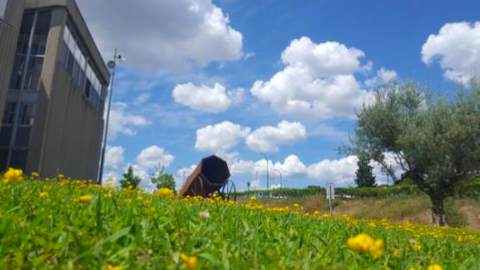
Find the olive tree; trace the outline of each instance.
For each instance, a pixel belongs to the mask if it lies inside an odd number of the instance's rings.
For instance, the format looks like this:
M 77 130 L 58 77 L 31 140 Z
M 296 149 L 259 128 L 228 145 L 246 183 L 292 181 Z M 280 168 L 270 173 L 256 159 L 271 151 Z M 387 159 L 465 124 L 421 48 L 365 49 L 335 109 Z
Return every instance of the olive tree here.
M 472 83 L 470 88 L 463 88 L 448 95 L 432 94 L 419 88 L 412 81 L 405 84 L 387 86 L 376 92 L 374 101 L 369 105 L 364 105 L 363 110 L 358 114 L 358 124 L 351 139 L 351 143 L 342 149 L 348 153 L 355 154 L 367 153 L 370 158 L 382 165 L 396 183 L 399 180 L 386 162 L 386 155 L 393 155 L 400 168 L 405 172 L 401 178 L 409 178 L 424 192 L 430 197 L 432 205 L 432 220 L 434 225 L 447 225 L 444 204 L 445 199 L 453 193 L 458 185 L 463 181 L 479 175 L 480 168 L 480 88 L 478 84 Z

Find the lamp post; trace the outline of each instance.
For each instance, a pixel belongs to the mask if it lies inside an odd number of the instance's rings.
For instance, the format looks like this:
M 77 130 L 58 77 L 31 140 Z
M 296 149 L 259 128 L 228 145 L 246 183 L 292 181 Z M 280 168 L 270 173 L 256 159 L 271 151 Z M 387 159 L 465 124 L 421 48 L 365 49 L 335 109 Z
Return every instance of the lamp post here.
M 116 47 L 115 49 L 114 56 L 113 60 L 108 62 L 108 66 L 111 70 L 111 75 L 112 73 L 111 80 L 109 98 L 107 114 L 105 128 L 104 133 L 102 150 L 101 155 L 101 160 L 99 172 L 99 177 L 97 182 L 101 185 L 102 183 L 103 174 L 105 159 L 107 139 L 108 137 L 108 132 L 110 116 L 112 99 L 114 87 L 115 71 L 116 71 L 117 61 L 122 62 L 124 61 L 124 58 L 120 55 L 118 54 L 117 49 Z
M 271 189 L 270 188 L 269 181 L 269 157 L 264 153 L 260 153 L 260 155 L 264 156 L 266 161 L 266 166 L 267 172 L 266 170 L 267 186 L 267 190 Z
M 183 172 L 183 184 L 185 184 L 186 180 L 186 168 L 178 166 L 177 167 L 178 169 Z

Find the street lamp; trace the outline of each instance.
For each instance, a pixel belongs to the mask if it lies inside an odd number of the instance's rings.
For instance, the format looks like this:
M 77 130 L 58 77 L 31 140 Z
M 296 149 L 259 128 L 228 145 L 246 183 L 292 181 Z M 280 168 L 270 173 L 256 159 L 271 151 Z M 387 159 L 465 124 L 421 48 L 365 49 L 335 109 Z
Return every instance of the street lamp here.
M 115 49 L 114 56 L 113 60 L 108 62 L 107 66 L 111 69 L 111 75 L 112 73 L 111 80 L 109 98 L 107 114 L 105 127 L 104 132 L 102 151 L 101 156 L 101 160 L 99 172 L 99 177 L 97 182 L 101 185 L 102 183 L 103 173 L 105 160 L 106 148 L 108 133 L 110 115 L 112 99 L 114 87 L 115 71 L 116 71 L 117 61 L 121 62 L 125 62 L 125 58 L 117 53 L 117 49 Z
M 266 171 L 267 183 L 267 190 L 271 189 L 270 188 L 269 181 L 269 157 L 264 153 L 260 153 L 260 155 L 264 156 L 266 160 L 266 165 L 267 173 Z
M 185 184 L 186 178 L 186 168 L 184 167 L 177 166 L 178 169 L 183 172 L 183 184 Z

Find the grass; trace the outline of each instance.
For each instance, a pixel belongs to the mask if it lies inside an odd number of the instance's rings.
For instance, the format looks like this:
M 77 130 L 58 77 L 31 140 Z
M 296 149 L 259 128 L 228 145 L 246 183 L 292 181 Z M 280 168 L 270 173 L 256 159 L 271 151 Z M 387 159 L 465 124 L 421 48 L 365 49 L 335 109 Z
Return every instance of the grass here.
M 348 215 L 358 219 L 387 219 L 393 222 L 410 222 L 418 224 L 431 224 L 431 204 L 428 196 L 397 196 L 399 197 L 344 199 L 338 198 L 333 201 L 334 216 Z M 467 228 L 480 230 L 480 201 L 469 198 L 449 198 L 445 203 L 447 218 L 450 226 Z M 305 211 L 312 212 L 316 210 L 323 212 L 329 212 L 329 205 L 324 195 L 315 195 L 290 198 L 258 198 L 259 202 L 272 206 L 291 205 L 296 202 L 302 205 Z M 249 198 L 243 196 L 239 201 L 243 203 L 248 202 Z
M 136 190 L 118 191 L 112 187 L 102 187 L 78 181 L 43 181 L 23 179 L 6 183 L 0 179 L 0 269 L 229 269 L 407 269 L 414 267 L 425 269 L 434 264 L 438 264 L 444 269 L 480 269 L 480 235 L 477 231 L 449 228 L 439 228 L 409 224 L 395 224 L 379 220 L 359 220 L 346 216 L 336 218 L 316 213 L 305 214 L 307 205 L 283 207 L 268 207 L 254 201 L 237 204 L 216 199 L 203 200 L 198 198 L 175 198 L 168 192 L 149 194 Z M 376 255 L 347 241 L 363 232 L 384 245 L 377 245 Z M 362 240 L 362 245 L 369 245 L 370 241 Z

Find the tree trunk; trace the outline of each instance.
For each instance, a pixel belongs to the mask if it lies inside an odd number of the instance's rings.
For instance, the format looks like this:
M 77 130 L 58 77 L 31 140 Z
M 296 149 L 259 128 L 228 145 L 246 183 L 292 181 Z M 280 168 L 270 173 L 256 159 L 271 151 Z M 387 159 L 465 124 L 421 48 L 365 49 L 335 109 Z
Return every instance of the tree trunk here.
M 446 217 L 446 213 L 443 205 L 444 199 L 444 198 L 434 196 L 430 196 L 432 203 L 432 219 L 433 225 L 438 226 L 448 226 Z

